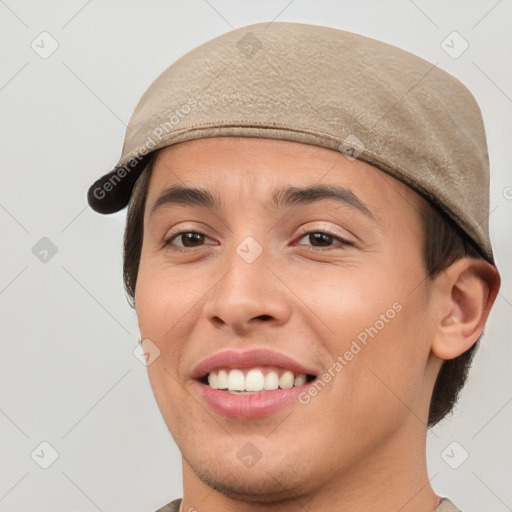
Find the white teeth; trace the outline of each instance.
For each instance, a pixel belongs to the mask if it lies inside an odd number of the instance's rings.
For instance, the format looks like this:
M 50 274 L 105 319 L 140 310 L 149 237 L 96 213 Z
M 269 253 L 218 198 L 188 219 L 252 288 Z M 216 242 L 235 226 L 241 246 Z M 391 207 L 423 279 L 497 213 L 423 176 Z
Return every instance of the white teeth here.
M 306 375 L 304 374 L 299 374 L 301 375 L 297 375 L 294 380 L 294 386 L 300 386 L 306 383 Z
M 278 389 L 279 385 L 279 378 L 277 373 L 273 371 L 270 371 L 265 377 L 264 385 L 264 389 L 267 390 L 274 390 Z
M 287 371 L 280 377 L 279 382 L 279 387 L 283 389 L 289 389 L 293 387 L 294 383 L 294 375 L 291 371 Z
M 238 394 L 249 394 L 258 392 L 275 390 L 279 388 L 284 389 L 289 389 L 295 386 L 300 386 L 306 383 L 306 374 L 300 374 L 295 375 L 292 371 L 286 370 L 280 377 L 276 371 L 270 371 L 265 374 L 258 367 L 247 371 L 245 377 L 243 371 L 238 369 L 224 370 L 208 373 L 208 383 L 212 389 L 226 390 Z
M 230 370 L 228 377 L 228 390 L 233 391 L 244 391 L 245 382 L 244 373 L 240 370 Z
M 217 374 L 215 373 L 210 373 L 208 376 L 208 381 L 211 388 L 216 389 L 217 389 Z
M 247 374 L 245 378 L 245 391 L 252 391 L 256 392 L 264 389 L 264 385 L 265 379 L 261 371 L 255 369 L 251 369 Z
M 217 389 L 227 389 L 228 387 L 228 376 L 226 371 L 225 370 L 221 370 L 217 373 L 216 386 L 217 384 Z

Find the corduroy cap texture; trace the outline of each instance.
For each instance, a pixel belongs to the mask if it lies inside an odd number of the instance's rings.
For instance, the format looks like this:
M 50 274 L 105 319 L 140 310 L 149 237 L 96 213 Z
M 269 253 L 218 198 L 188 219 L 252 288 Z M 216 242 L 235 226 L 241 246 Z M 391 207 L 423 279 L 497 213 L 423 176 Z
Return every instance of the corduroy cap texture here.
M 474 242 L 488 261 L 494 262 L 488 229 L 489 207 L 489 164 L 484 125 L 479 107 L 469 90 L 458 80 L 435 65 L 394 46 L 359 35 L 327 27 L 294 23 L 274 22 L 251 25 L 231 31 L 199 46 L 176 61 L 153 82 L 141 98 L 129 122 L 121 156 L 115 168 L 94 183 L 88 191 L 89 205 L 99 213 L 112 213 L 127 206 L 135 182 L 145 167 L 151 153 L 166 146 L 195 139 L 226 136 L 271 138 L 310 144 L 342 152 L 349 158 L 357 158 L 374 166 L 403 182 L 445 212 Z

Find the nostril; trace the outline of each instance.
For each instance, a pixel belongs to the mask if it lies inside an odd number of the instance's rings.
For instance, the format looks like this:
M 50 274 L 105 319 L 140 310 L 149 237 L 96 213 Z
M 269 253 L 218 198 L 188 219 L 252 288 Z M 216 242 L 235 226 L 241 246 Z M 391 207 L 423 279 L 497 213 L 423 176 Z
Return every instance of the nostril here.
M 264 315 L 259 315 L 258 317 L 254 317 L 262 320 L 269 320 L 273 318 L 271 316 L 267 314 L 262 314 Z

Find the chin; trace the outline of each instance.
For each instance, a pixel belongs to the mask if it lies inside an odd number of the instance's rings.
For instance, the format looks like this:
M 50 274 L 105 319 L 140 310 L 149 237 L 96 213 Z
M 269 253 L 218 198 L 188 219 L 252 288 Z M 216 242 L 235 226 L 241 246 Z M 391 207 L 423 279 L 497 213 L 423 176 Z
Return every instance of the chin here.
M 202 457 L 200 461 L 191 460 L 186 458 L 188 464 L 200 480 L 209 487 L 234 500 L 246 502 L 268 504 L 284 504 L 298 499 L 309 492 L 311 485 L 312 475 L 307 474 L 313 470 L 295 464 L 293 468 L 284 462 L 277 464 L 271 461 L 264 462 L 260 460 L 257 464 L 249 468 L 244 467 L 236 457 L 231 463 L 230 459 L 213 457 L 210 463 Z

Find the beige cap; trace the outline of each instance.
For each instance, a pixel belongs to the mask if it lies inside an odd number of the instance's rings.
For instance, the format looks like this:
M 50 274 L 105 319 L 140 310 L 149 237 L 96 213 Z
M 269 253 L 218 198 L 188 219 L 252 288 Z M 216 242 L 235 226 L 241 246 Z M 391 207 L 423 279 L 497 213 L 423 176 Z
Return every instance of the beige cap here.
M 111 213 L 126 207 L 135 182 L 153 151 L 176 143 L 202 138 L 226 136 L 260 137 L 305 143 L 343 152 L 349 158 L 359 158 L 405 183 L 444 211 L 474 241 L 488 261 L 494 262 L 488 231 L 489 203 L 489 164 L 483 120 L 476 100 L 462 83 L 435 65 L 399 48 L 359 35 L 327 27 L 293 23 L 273 22 L 246 26 L 224 34 L 192 50 L 169 67 L 154 81 L 141 98 L 129 122 L 121 157 L 115 168 L 92 185 L 88 194 L 89 205 L 99 213 Z

